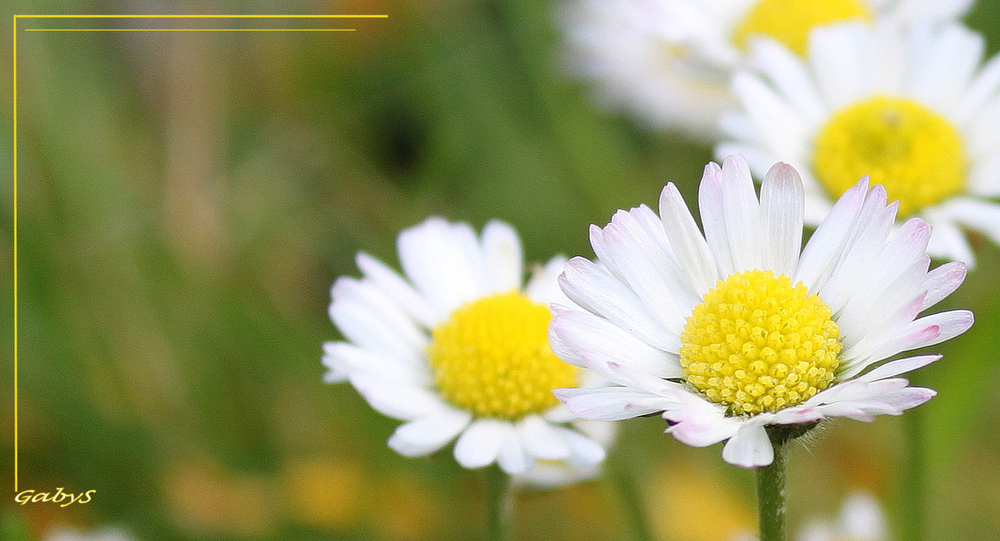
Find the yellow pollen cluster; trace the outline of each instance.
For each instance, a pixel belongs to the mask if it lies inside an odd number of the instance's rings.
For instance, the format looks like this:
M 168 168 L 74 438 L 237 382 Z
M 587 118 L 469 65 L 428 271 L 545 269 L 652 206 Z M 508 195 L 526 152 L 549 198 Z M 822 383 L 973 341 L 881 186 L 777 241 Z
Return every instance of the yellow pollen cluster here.
M 899 200 L 899 215 L 905 216 L 937 203 L 961 190 L 964 185 L 967 165 L 962 138 L 956 128 L 946 119 L 911 100 L 878 96 L 849 107 L 834 115 L 821 130 L 815 140 L 813 162 L 817 179 L 833 197 L 838 197 L 865 175 L 870 175 L 871 183 L 885 185 L 890 200 Z
M 433 329 L 428 355 L 438 390 L 444 398 L 454 405 L 482 417 L 516 420 L 532 413 L 541 413 L 556 405 L 557 401 L 551 391 L 556 388 L 577 387 L 577 368 L 562 361 L 553 354 L 547 336 L 551 313 L 548 307 L 534 303 L 520 293 L 513 292 L 483 298 L 462 306 L 453 312 L 449 320 Z
M 857 0 L 760 0 L 750 9 L 741 24 L 736 27 L 733 36 L 734 43 L 741 48 L 746 48 L 748 39 L 754 35 L 762 34 L 773 38 L 803 57 L 807 51 L 809 31 L 815 26 L 855 19 L 870 21 L 871 16 L 864 3 Z
M 830 308 L 816 294 L 810 294 L 802 283 L 792 286 L 791 278 L 768 271 L 753 270 L 734 274 L 708 292 L 689 318 L 682 334 L 680 354 L 683 371 L 688 383 L 712 401 L 727 406 L 729 415 L 753 415 L 768 411 L 772 412 L 800 403 L 831 384 L 839 363 L 838 356 L 841 348 L 838 325 L 832 320 Z

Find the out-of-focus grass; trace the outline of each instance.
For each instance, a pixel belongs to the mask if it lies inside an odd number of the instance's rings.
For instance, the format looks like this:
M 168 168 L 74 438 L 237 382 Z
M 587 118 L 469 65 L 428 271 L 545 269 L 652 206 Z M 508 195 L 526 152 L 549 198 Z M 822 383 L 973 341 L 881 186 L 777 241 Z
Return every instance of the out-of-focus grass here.
M 584 84 L 568 80 L 559 68 L 551 2 L 302 3 L 288 12 L 388 12 L 389 21 L 359 21 L 353 34 L 18 34 L 19 427 L 21 488 L 97 490 L 93 503 L 66 508 L 5 505 L 36 534 L 53 523 L 126 525 L 142 539 L 467 539 L 477 536 L 482 523 L 480 474 L 459 469 L 446 451 L 429 459 L 404 460 L 383 444 L 396 423 L 375 413 L 348 387 L 321 384 L 320 343 L 338 337 L 325 315 L 329 286 L 338 274 L 357 274 L 352 257 L 361 248 L 393 264 L 395 233 L 433 213 L 481 224 L 500 217 L 520 229 L 529 259 L 542 261 L 557 252 L 588 255 L 586 225 L 606 222 L 616 208 L 652 204 L 665 181 L 675 181 L 689 197 L 711 151 L 676 134 L 650 134 L 592 107 Z M 996 484 L 997 355 L 995 285 L 1000 256 L 983 242 L 980 266 L 948 305 L 976 309 L 979 325 L 943 349 L 947 359 L 918 377 L 941 393 L 927 408 L 933 532 L 971 539 L 998 538 Z M 654 529 L 665 539 L 718 539 L 752 521 L 751 477 L 722 463 L 717 450 L 689 449 L 662 435 L 662 420 L 627 422 L 613 457 L 632 467 L 648 500 Z M 902 444 L 899 420 L 881 419 L 873 425 L 838 421 L 793 458 L 793 522 L 818 509 L 832 514 L 850 488 L 868 488 L 889 501 L 905 489 L 892 484 Z M 521 539 L 618 538 L 622 513 L 609 486 L 599 482 L 552 492 L 525 494 L 517 500 Z M 134 3 L 50 3 L 23 6 L 21 12 L 131 12 L 148 8 Z M 998 49 L 998 2 L 986 0 L 969 19 Z M 1 263 L 12 268 L 13 206 L 0 208 Z M 0 477 L 12 487 L 12 444 L 5 440 Z M 2 408 L 12 419 L 13 397 L 4 392 Z M 9 273 L 0 286 L 13 291 Z

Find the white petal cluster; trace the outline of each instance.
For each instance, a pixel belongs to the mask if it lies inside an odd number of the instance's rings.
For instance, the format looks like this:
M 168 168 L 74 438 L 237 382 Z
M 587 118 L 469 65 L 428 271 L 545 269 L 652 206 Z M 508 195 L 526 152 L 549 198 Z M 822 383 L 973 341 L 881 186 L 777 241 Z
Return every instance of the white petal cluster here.
M 842 24 L 812 31 L 808 57 L 803 60 L 772 40 L 755 41 L 750 67 L 735 74 L 732 86 L 743 111 L 723 118 L 722 124 L 728 140 L 718 145 L 715 153 L 720 159 L 737 152 L 746 156 L 755 175 L 762 176 L 770 165 L 778 160 L 786 161 L 802 173 L 806 198 L 806 223 L 815 225 L 825 217 L 834 201 L 816 179 L 813 169 L 814 143 L 818 132 L 836 113 L 853 104 L 878 95 L 912 100 L 945 117 L 960 133 L 968 161 L 967 178 L 961 192 L 917 213 L 936 230 L 928 248 L 929 254 L 974 265 L 974 256 L 961 227 L 977 230 L 1000 244 L 1000 205 L 982 199 L 1000 197 L 1000 55 L 983 64 L 984 37 L 958 24 L 931 27 L 920 25 L 906 26 L 885 23 L 880 25 Z
M 605 457 L 604 447 L 570 424 L 577 419 L 561 404 L 542 414 L 530 414 L 517 421 L 482 418 L 449 403 L 437 391 L 427 359 L 430 331 L 460 306 L 491 295 L 520 290 L 536 303 L 567 302 L 556 284 L 565 259 L 557 256 L 534 270 L 533 276 L 523 284 L 524 269 L 521 243 L 513 227 L 495 220 L 487 224 L 480 236 L 466 223 L 451 223 L 435 217 L 399 233 L 398 251 L 405 278 L 369 254 L 359 253 L 356 260 L 363 278 L 340 277 L 333 285 L 329 316 L 347 340 L 324 343 L 323 363 L 327 367 L 326 382 L 349 381 L 376 411 L 404 422 L 389 439 L 389 446 L 404 456 L 423 456 L 439 450 L 455 440 L 454 457 L 464 468 L 478 468 L 496 463 L 509 474 L 528 474 L 539 459 L 560 462 L 566 480 L 579 476 L 581 471 L 591 472 Z M 552 483 L 551 471 L 539 473 L 541 483 Z
M 610 107 L 624 109 L 651 127 L 681 129 L 694 136 L 710 140 L 718 137 L 717 117 L 736 103 L 728 83 L 733 71 L 746 65 L 747 52 L 732 39 L 737 27 L 757 2 L 753 0 L 568 0 L 560 11 L 559 22 L 566 36 L 567 62 L 572 73 L 594 82 L 599 100 Z M 974 0 L 863 0 L 863 4 L 876 21 L 889 20 L 896 22 L 935 25 L 955 21 L 970 9 Z
M 972 325 L 972 313 L 960 310 L 917 317 L 960 285 L 966 273 L 962 263 L 948 263 L 929 271 L 930 260 L 925 252 L 932 229 L 921 219 L 911 219 L 894 231 L 896 204 L 887 204 L 885 190 L 863 180 L 842 196 L 802 249 L 803 194 L 800 177 L 790 165 L 776 164 L 765 177 L 758 200 L 745 158 L 734 155 L 721 166 L 708 164 L 700 185 L 699 204 L 704 233 L 700 231 L 676 188 L 668 183 L 661 195 L 659 216 L 646 206 L 618 212 L 606 227 L 591 226 L 591 241 L 598 263 L 577 256 L 569 261 L 559 283 L 568 297 L 584 309 L 557 306 L 549 333 L 554 352 L 567 362 L 593 370 L 613 384 L 604 387 L 556 390 L 557 396 L 582 418 L 613 421 L 659 412 L 671 425 L 666 431 L 686 444 L 702 447 L 726 440 L 722 458 L 743 468 L 770 464 L 774 455 L 765 429 L 766 425 L 804 424 L 835 416 L 870 421 L 878 414 L 897 415 L 932 398 L 934 390 L 910 386 L 900 375 L 938 360 L 938 355 L 926 355 L 879 363 L 901 352 L 938 343 L 962 333 Z M 725 407 L 707 399 L 684 380 L 679 355 L 682 331 L 694 308 L 717 282 L 735 273 L 754 269 L 783 274 L 819 296 L 830 308 L 841 335 L 840 365 L 832 385 L 799 404 L 750 416 L 728 415 Z

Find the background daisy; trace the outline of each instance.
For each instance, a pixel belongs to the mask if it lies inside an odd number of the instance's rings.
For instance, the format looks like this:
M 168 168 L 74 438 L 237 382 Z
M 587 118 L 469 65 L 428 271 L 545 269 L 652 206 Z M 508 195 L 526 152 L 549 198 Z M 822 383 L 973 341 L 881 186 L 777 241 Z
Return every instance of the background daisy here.
M 397 246 L 405 278 L 370 256 L 361 252 L 356 259 L 363 278 L 339 278 L 332 288 L 331 318 L 348 341 L 325 343 L 323 362 L 329 369 L 325 379 L 329 382 L 348 380 L 378 412 L 406 422 L 389 438 L 389 446 L 406 457 L 431 454 L 457 439 L 453 455 L 464 468 L 480 468 L 496 462 L 507 474 L 523 474 L 532 469 L 538 460 L 563 461 L 569 466 L 588 470 L 604 459 L 604 447 L 567 424 L 576 419 L 552 397 L 552 388 L 580 384 L 586 375 L 556 358 L 547 344 L 547 327 L 552 315 L 547 303 L 563 299 L 555 280 L 565 260 L 554 257 L 524 284 L 521 244 L 513 228 L 497 220 L 487 224 L 480 238 L 466 223 L 449 223 L 439 218 L 432 218 L 400 233 Z
M 798 541 L 889 541 L 888 530 L 884 513 L 876 498 L 866 492 L 854 492 L 845 498 L 836 520 L 813 518 L 804 527 L 800 528 L 794 539 Z M 749 533 L 743 532 L 733 538 L 732 541 L 756 541 L 757 537 Z
M 761 75 L 742 70 L 733 77 L 733 90 L 741 102 L 743 112 L 724 119 L 723 126 L 731 140 L 716 147 L 717 156 L 745 153 L 755 174 L 761 175 L 776 158 L 786 160 L 802 172 L 806 197 L 806 223 L 815 224 L 827 213 L 833 202 L 862 175 L 871 175 L 872 183 L 885 184 L 890 200 L 900 200 L 900 217 L 919 215 L 935 227 L 928 251 L 935 256 L 974 263 L 973 253 L 959 227 L 968 227 L 1000 242 L 1000 206 L 981 198 L 1000 196 L 1000 56 L 982 65 L 984 38 L 960 25 L 906 28 L 889 24 L 875 25 L 845 24 L 818 30 L 813 34 L 808 59 L 802 60 L 777 43 L 761 40 L 755 48 L 754 63 Z
M 647 123 L 658 128 L 680 128 L 704 139 L 718 136 L 716 121 L 719 114 L 736 105 L 727 83 L 732 71 L 744 65 L 749 43 L 753 37 L 764 36 L 774 38 L 801 55 L 805 54 L 809 32 L 816 27 L 852 20 L 871 22 L 890 19 L 898 22 L 936 24 L 955 20 L 967 12 L 973 3 L 969 0 L 946 0 L 931 2 L 916 0 L 821 0 L 806 2 L 798 0 L 574 0 L 562 6 L 560 22 L 567 37 L 570 66 L 579 75 L 595 81 L 602 103 L 625 108 Z
M 553 350 L 567 362 L 591 369 L 617 384 L 606 388 L 557 390 L 556 394 L 580 417 L 609 422 L 659 412 L 672 425 L 666 430 L 685 444 L 700 447 L 727 440 L 722 456 L 727 462 L 744 467 L 768 466 L 774 457 L 766 426 L 802 425 L 830 417 L 847 417 L 870 422 L 876 414 L 898 414 L 930 399 L 936 393 L 928 388 L 910 387 L 899 375 L 931 363 L 940 357 L 930 355 L 878 363 L 903 351 L 940 343 L 970 328 L 973 314 L 959 310 L 917 318 L 917 314 L 941 300 L 961 283 L 965 275 L 962 265 L 954 262 L 928 272 L 929 258 L 924 254 L 931 227 L 915 218 L 891 234 L 897 204 L 887 204 L 884 188 L 861 183 L 847 191 L 801 252 L 803 193 L 799 175 L 788 165 L 776 164 L 765 177 L 759 202 L 744 158 L 735 155 L 722 166 L 707 165 L 698 196 L 705 233 L 701 233 L 675 187 L 668 183 L 660 198 L 660 217 L 644 206 L 617 213 L 605 228 L 592 227 L 590 240 L 601 265 L 579 257 L 571 259 L 559 281 L 568 297 L 587 310 L 559 307 L 551 325 Z

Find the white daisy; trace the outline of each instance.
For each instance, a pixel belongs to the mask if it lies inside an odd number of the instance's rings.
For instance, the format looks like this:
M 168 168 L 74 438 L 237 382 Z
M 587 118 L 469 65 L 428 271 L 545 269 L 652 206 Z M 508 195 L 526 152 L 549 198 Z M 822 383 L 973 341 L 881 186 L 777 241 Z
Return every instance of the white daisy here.
M 624 108 L 655 128 L 679 127 L 705 139 L 718 136 L 716 121 L 719 114 L 736 105 L 728 87 L 731 71 L 744 64 L 748 40 L 759 35 L 774 37 L 803 55 L 808 34 L 813 27 L 849 20 L 879 21 L 884 19 L 935 24 L 953 21 L 965 14 L 973 4 L 972 0 L 567 0 L 558 17 L 568 41 L 567 53 L 571 69 L 579 75 L 596 81 L 600 100 L 610 106 Z
M 928 272 L 930 259 L 924 254 L 931 227 L 913 218 L 892 233 L 897 203 L 886 205 L 886 191 L 879 185 L 868 190 L 866 178 L 844 194 L 801 251 L 803 195 L 800 176 L 787 164 L 776 164 L 764 178 L 759 202 L 745 159 L 735 155 L 722 168 L 710 162 L 701 181 L 699 200 L 705 235 L 700 232 L 674 184 L 667 184 L 660 197 L 660 217 L 646 206 L 618 212 L 605 228 L 591 227 L 591 244 L 601 264 L 576 256 L 567 263 L 559 282 L 567 296 L 586 310 L 556 306 L 549 337 L 556 354 L 571 364 L 587 367 L 615 384 L 603 388 L 558 389 L 555 394 L 582 418 L 610 421 L 661 412 L 678 441 L 700 447 L 727 440 L 722 458 L 741 467 L 769 465 L 774 457 L 766 425 L 801 425 L 841 416 L 870 422 L 875 414 L 898 414 L 933 397 L 932 389 L 911 387 L 899 375 L 936 361 L 940 356 L 928 355 L 876 364 L 903 351 L 939 343 L 967 330 L 974 320 L 970 311 L 952 311 L 916 318 L 917 314 L 941 300 L 963 281 L 966 268 L 960 263 L 948 263 Z
M 977 230 L 1000 243 L 1000 206 L 981 198 L 1000 196 L 1000 55 L 981 66 L 985 43 L 981 36 L 959 25 L 904 28 L 889 24 L 875 25 L 842 24 L 814 31 L 807 60 L 802 60 L 771 40 L 756 41 L 753 63 L 762 74 L 736 73 L 732 86 L 745 112 L 724 119 L 724 128 L 733 139 L 716 147 L 718 157 L 740 152 L 747 156 L 754 174 L 760 175 L 779 157 L 802 172 L 806 197 L 806 223 L 817 224 L 835 200 L 863 174 L 869 174 L 873 183 L 884 183 L 891 199 L 900 201 L 900 216 L 918 215 L 935 227 L 928 251 L 932 255 L 974 264 L 973 254 L 960 226 Z
M 547 342 L 547 327 L 552 315 L 547 303 L 565 300 L 556 282 L 565 260 L 558 256 L 536 270 L 525 286 L 521 244 L 515 231 L 504 222 L 488 222 L 480 239 L 466 223 L 449 223 L 440 218 L 432 218 L 399 233 L 398 251 L 405 278 L 366 253 L 358 253 L 357 263 L 364 276 L 360 279 L 341 277 L 333 284 L 330 317 L 348 341 L 324 343 L 323 363 L 330 369 L 324 378 L 329 382 L 348 380 L 376 411 L 403 421 L 387 443 L 403 456 L 421 456 L 437 451 L 457 438 L 453 456 L 465 468 L 480 468 L 496 462 L 506 473 L 519 474 L 529 471 L 538 459 L 560 461 L 574 467 L 590 468 L 604 459 L 605 449 L 569 425 L 576 418 L 551 395 L 554 387 L 579 385 L 587 374 L 555 358 Z

